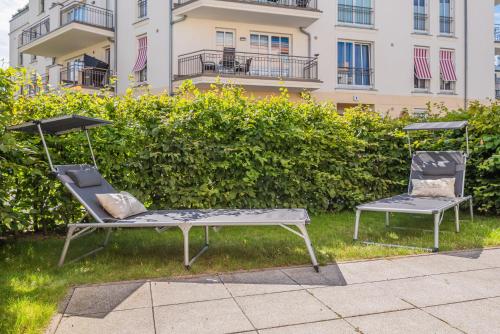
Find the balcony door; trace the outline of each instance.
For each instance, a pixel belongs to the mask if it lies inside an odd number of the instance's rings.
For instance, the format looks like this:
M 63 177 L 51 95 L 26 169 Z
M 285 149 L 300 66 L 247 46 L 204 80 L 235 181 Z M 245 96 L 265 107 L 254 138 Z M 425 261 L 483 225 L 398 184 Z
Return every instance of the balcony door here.
M 372 5 L 371 0 L 338 0 L 338 18 L 339 22 L 351 24 L 370 25 L 372 24 L 372 16 L 371 18 Z
M 273 34 L 251 33 L 250 38 L 250 46 L 252 53 L 258 53 L 252 61 L 253 67 L 252 65 L 251 75 L 278 77 L 290 77 L 290 64 L 289 60 L 290 50 L 290 36 L 277 34 Z
M 65 81 L 69 83 L 74 83 L 78 82 L 80 74 L 84 68 L 85 66 L 83 59 L 82 60 L 83 56 L 76 58 L 67 61 L 66 76 L 62 78 L 64 82 Z
M 338 84 L 343 85 L 366 86 L 371 86 L 371 61 L 370 54 L 371 44 L 363 43 L 340 41 L 342 42 L 338 42 Z

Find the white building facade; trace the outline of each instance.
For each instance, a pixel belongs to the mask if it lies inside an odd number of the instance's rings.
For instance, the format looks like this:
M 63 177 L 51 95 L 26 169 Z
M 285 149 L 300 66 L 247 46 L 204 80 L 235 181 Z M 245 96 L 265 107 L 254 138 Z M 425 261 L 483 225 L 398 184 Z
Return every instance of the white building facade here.
M 24 66 L 39 73 L 52 88 L 61 84 L 91 90 L 107 87 L 122 95 L 128 87 L 140 91 L 147 84 L 153 92 L 174 91 L 184 80 L 188 79 L 203 90 L 216 82 L 228 82 L 245 86 L 250 95 L 261 96 L 279 93 L 280 87 L 287 87 L 294 97 L 306 90 L 318 100 L 335 102 L 339 110 L 361 103 L 396 116 L 403 110 L 418 112 L 426 108 L 427 102 L 443 104 L 452 109 L 464 107 L 466 101 L 477 100 L 484 102 L 495 97 L 495 77 L 492 72 L 495 49 L 490 43 L 494 34 L 494 0 L 170 0 L 110 0 L 76 1 L 30 0 L 29 5 L 11 19 L 10 46 L 11 66 Z M 117 78 L 116 83 L 110 82 L 112 76 Z

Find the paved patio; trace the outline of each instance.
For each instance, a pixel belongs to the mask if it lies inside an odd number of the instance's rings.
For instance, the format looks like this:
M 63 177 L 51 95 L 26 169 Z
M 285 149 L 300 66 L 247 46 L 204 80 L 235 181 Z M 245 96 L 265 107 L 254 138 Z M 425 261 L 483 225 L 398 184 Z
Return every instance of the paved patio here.
M 453 253 L 335 264 L 323 267 L 320 274 L 316 274 L 311 267 L 288 268 L 181 279 L 118 283 L 94 286 L 76 287 L 71 293 L 60 314 L 54 318 L 49 332 L 62 333 L 255 333 L 270 334 L 291 333 L 295 334 L 356 333 L 500 333 L 500 248 Z

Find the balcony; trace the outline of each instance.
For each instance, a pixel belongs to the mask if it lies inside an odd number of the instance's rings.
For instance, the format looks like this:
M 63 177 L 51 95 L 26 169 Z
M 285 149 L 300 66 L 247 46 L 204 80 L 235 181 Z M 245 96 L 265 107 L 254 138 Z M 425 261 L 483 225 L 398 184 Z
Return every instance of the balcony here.
M 186 15 L 190 17 L 201 18 L 223 21 L 232 21 L 299 28 L 300 27 L 307 27 L 320 18 L 321 14 L 317 6 L 317 0 L 175 0 L 174 9 L 174 14 L 179 16 Z
M 338 20 L 339 24 L 355 25 L 364 26 L 373 26 L 374 21 L 373 8 L 369 7 L 357 6 L 338 4 Z
M 49 16 L 36 23 L 23 31 L 19 39 L 19 52 L 49 57 L 58 57 L 107 40 L 114 37 L 114 32 L 113 13 L 108 10 L 91 5 L 78 2 L 72 2 L 62 7 L 57 5 L 50 8 Z
M 186 79 L 192 79 L 194 83 L 200 86 L 208 86 L 213 83 L 219 82 L 224 83 L 231 83 L 252 88 L 277 87 L 285 86 L 292 90 L 312 90 L 319 89 L 321 82 L 318 78 L 318 62 L 316 58 L 281 55 L 264 54 L 210 50 L 202 50 L 179 56 L 176 79 L 177 83 Z
M 374 84 L 373 77 L 373 69 L 367 68 L 345 67 L 338 67 L 338 85 L 343 88 L 364 89 L 372 89 Z
M 106 69 L 91 67 L 86 67 L 82 68 L 78 66 L 70 66 L 61 69 L 60 74 L 60 85 L 67 88 L 74 87 L 85 89 L 112 89 L 110 82 L 110 78 L 112 77 L 112 73 L 110 70 Z

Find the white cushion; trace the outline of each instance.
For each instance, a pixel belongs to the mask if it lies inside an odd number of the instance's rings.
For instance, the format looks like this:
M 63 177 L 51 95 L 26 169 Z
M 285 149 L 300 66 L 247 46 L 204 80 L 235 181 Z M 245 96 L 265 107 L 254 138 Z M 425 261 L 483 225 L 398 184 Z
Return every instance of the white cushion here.
M 128 192 L 123 191 L 119 193 L 101 194 L 96 194 L 97 199 L 100 204 L 109 214 L 115 218 L 119 219 L 123 219 L 128 217 L 142 213 L 147 212 L 147 210 L 144 205 Z
M 455 178 L 439 178 L 441 179 L 428 180 L 412 179 L 412 191 L 410 195 L 420 197 L 445 197 L 452 198 L 456 197 L 455 192 Z

